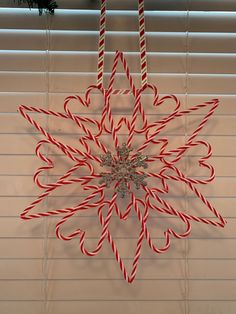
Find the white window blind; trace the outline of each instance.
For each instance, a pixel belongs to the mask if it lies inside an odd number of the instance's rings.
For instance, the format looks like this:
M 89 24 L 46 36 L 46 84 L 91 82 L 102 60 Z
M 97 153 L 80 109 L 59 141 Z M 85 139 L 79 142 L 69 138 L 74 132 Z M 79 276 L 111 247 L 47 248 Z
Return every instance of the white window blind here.
M 145 0 L 149 81 L 157 85 L 161 95 L 176 94 L 181 101 L 183 109 L 213 98 L 220 98 L 220 105 L 208 124 L 201 132 L 201 137 L 212 144 L 213 154 L 211 161 L 217 171 L 214 182 L 200 189 L 229 223 L 222 230 L 193 222 L 191 237 L 185 240 L 172 239 L 172 245 L 167 253 L 155 256 L 145 245 L 141 258 L 136 280 L 131 286 L 124 281 L 111 250 L 106 244 L 101 254 L 88 259 L 80 252 L 78 239 L 66 242 L 57 239 L 54 232 L 55 218 L 28 221 L 20 221 L 19 214 L 40 192 L 33 183 L 33 172 L 40 164 L 34 153 L 36 142 L 43 137 L 16 112 L 20 104 L 62 111 L 64 98 L 72 94 L 82 95 L 87 87 L 96 82 L 99 11 L 99 2 L 86 0 L 57 0 L 59 6 L 53 17 L 39 16 L 36 9 L 30 10 L 25 6 L 18 6 L 15 2 L 1 0 L 0 6 L 0 205 L 0 314 L 55 314 L 100 313 L 197 314 L 220 313 L 235 314 L 236 310 L 236 169 L 235 165 L 236 149 L 236 31 L 236 2 L 232 0 Z M 140 84 L 138 48 L 137 0 L 108 0 L 105 70 L 105 78 L 109 78 L 115 50 L 124 51 L 136 83 Z M 126 263 L 131 263 L 136 239 L 135 217 L 131 217 L 126 225 L 115 221 L 111 228 Z M 211 217 L 210 213 L 181 187 L 173 184 L 169 198 L 177 208 L 205 217 Z M 185 137 L 204 116 L 205 111 L 197 111 L 179 123 L 171 125 L 167 134 L 173 147 L 183 142 Z M 75 143 L 78 139 L 77 130 L 63 123 L 38 115 L 41 124 L 68 143 Z M 55 194 L 43 205 L 49 209 L 72 205 L 81 196 L 77 190 Z M 205 153 L 194 148 L 181 165 L 189 175 L 194 177 L 205 176 L 196 163 L 200 155 Z M 97 235 L 96 216 L 84 216 L 72 222 L 72 228 L 80 224 L 88 230 L 89 241 L 92 245 Z M 167 219 L 152 217 L 151 227 L 157 242 L 162 239 L 163 224 L 178 225 L 177 218 Z M 67 161 L 53 152 L 49 152 L 58 163 L 57 168 L 44 180 L 49 180 L 65 170 Z M 157 113 L 149 106 L 150 96 L 146 93 L 144 100 L 149 118 L 161 116 L 172 110 L 168 106 Z M 118 116 L 129 107 L 129 97 L 118 101 L 113 113 Z M 99 115 L 96 107 L 89 112 L 85 110 L 84 114 Z M 116 77 L 125 85 L 121 69 Z

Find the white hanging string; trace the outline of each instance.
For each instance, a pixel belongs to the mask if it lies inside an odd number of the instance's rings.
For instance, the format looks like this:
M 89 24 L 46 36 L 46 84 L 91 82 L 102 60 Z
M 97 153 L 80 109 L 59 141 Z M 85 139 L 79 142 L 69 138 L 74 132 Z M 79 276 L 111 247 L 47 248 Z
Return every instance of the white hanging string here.
M 190 8 L 189 3 L 190 5 L 189 0 L 186 0 L 186 20 L 185 27 L 186 33 L 185 52 L 185 70 L 186 68 L 185 77 L 185 109 L 187 109 L 188 105 L 188 87 L 189 81 L 188 83 L 189 61 L 189 12 Z M 184 312 L 185 314 L 189 314 L 189 267 L 188 258 L 189 246 L 189 242 L 188 238 L 185 238 L 184 241 Z M 185 184 L 184 199 L 184 211 L 187 212 L 188 208 L 187 189 Z M 185 143 L 187 140 L 187 123 L 186 114 L 184 117 L 185 132 L 184 137 Z M 186 171 L 188 171 L 188 157 L 186 157 L 184 162 L 185 170 Z
M 48 223 L 48 219 L 46 216 L 44 219 L 44 228 L 43 251 L 43 261 L 42 265 L 43 279 L 43 300 L 44 298 L 42 310 L 43 314 L 47 314 L 48 312 L 48 230 L 49 228 Z M 51 37 L 50 39 L 51 21 L 51 15 L 49 14 L 45 14 L 45 23 L 46 45 L 46 55 L 45 70 L 46 100 L 45 98 L 46 104 L 46 109 L 49 110 L 50 108 L 49 102 L 50 82 L 50 43 Z M 49 117 L 47 114 L 46 119 L 46 130 L 49 131 L 48 118 Z M 46 197 L 45 206 L 49 205 L 47 200 L 48 200 Z M 47 173 L 45 179 L 48 183 L 48 175 Z M 48 147 L 45 153 L 47 157 L 48 154 Z

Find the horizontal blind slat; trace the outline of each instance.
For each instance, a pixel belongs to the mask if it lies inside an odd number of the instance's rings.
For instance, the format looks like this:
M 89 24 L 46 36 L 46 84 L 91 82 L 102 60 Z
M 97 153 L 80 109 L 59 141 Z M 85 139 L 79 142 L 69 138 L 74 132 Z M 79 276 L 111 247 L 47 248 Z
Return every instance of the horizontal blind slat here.
M 234 12 L 229 13 L 221 12 L 190 12 L 188 15 L 189 22 L 188 31 L 193 32 L 217 32 L 221 33 L 228 32 L 235 32 L 236 20 L 236 13 Z M 77 30 L 86 31 L 97 30 L 99 26 L 99 18 L 100 12 L 98 11 L 77 10 L 72 12 L 68 10 L 69 11 L 58 10 L 57 14 L 52 18 L 50 28 L 53 30 Z M 164 11 L 162 12 L 158 11 L 147 11 L 145 15 L 146 31 L 151 32 L 182 32 L 186 31 L 186 25 L 185 20 L 187 17 L 187 11 L 177 11 Z M 0 8 L 0 28 L 5 29 L 38 29 L 45 30 L 46 22 L 44 18 L 40 17 L 35 14 L 31 15 L 25 10 L 17 10 L 12 13 L 12 9 L 7 10 Z M 138 19 L 137 12 L 133 11 L 107 11 L 107 31 L 136 31 L 138 28 Z
M 236 33 L 189 33 L 188 36 L 190 52 L 207 53 L 235 53 L 236 49 Z M 50 50 L 63 51 L 97 51 L 98 32 L 51 31 L 50 39 L 51 37 Z M 2 30 L 0 33 L 0 50 L 46 50 L 46 32 L 37 30 L 26 31 Z M 149 32 L 147 35 L 147 46 L 149 52 L 182 52 L 186 51 L 186 34 L 177 32 L 175 33 L 159 33 Z M 123 51 L 139 51 L 138 40 L 138 36 L 137 32 L 107 32 L 106 51 L 116 51 L 118 48 Z M 127 50 L 127 42 L 129 42 L 129 47 Z
M 0 236 L 7 239 L 16 238 L 30 239 L 39 238 L 43 239 L 44 235 L 44 228 L 43 224 L 39 224 L 38 220 L 33 221 L 28 226 L 24 221 L 14 217 L 8 218 L 3 218 L 2 216 L 0 223 Z M 149 217 L 149 220 L 147 224 L 151 236 L 154 242 L 160 247 L 164 246 L 165 240 L 164 233 L 169 226 L 172 226 L 176 231 L 180 232 L 185 230 L 185 224 L 177 217 L 166 217 L 160 214 L 158 217 Z M 118 239 L 128 243 L 131 240 L 136 239 L 140 229 L 140 224 L 136 216 L 133 216 L 128 218 L 126 222 L 120 222 L 119 218 L 113 216 L 109 225 L 109 229 L 115 241 Z M 99 219 L 97 216 L 89 217 L 81 217 L 75 216 L 65 225 L 64 229 L 65 233 L 76 230 L 78 226 L 78 217 L 79 219 L 79 225 L 82 230 L 86 231 L 86 237 L 85 244 L 87 247 L 87 241 L 98 241 L 101 231 L 101 227 L 98 227 Z M 227 218 L 228 226 L 224 231 L 220 230 L 216 230 L 210 235 L 208 234 L 209 226 L 205 224 L 201 226 L 201 235 L 199 235 L 199 229 L 194 225 L 189 239 L 236 239 L 236 218 Z M 50 225 L 48 229 L 48 238 L 57 238 L 55 232 L 55 226 L 58 221 L 58 218 L 52 218 L 50 221 Z M 201 217 L 196 209 L 196 211 L 190 211 L 196 215 L 196 216 Z M 177 203 L 176 205 L 179 211 L 184 210 Z M 213 220 L 213 214 L 206 217 L 211 217 Z M 18 230 L 21 230 L 20 236 Z M 204 208 L 206 213 L 208 211 Z
M 36 139 L 32 136 L 22 134 L 18 135 L 12 134 L 0 134 L 0 139 L 2 144 L 0 147 L 0 154 L 32 154 L 33 152 L 32 147 L 35 147 Z M 204 140 L 211 143 L 212 148 L 214 151 L 214 156 L 236 156 L 236 136 L 209 136 L 204 136 Z M 64 136 L 60 136 L 60 139 L 65 141 L 66 143 L 70 144 L 71 141 L 70 136 L 62 135 Z M 184 137 L 176 137 L 176 141 L 183 143 Z M 222 143 L 225 145 L 222 147 Z
M 92 294 L 95 300 L 117 300 L 121 299 L 125 300 L 129 300 L 130 296 L 127 292 L 127 284 L 123 281 L 114 281 L 114 285 L 119 292 L 116 296 L 113 295 L 113 291 L 109 288 L 110 285 L 108 281 L 102 281 L 103 289 L 100 289 L 101 283 L 100 281 L 93 281 L 80 280 L 76 281 L 64 281 L 48 282 L 50 294 L 48 295 L 48 299 L 57 301 L 62 300 L 76 300 L 79 293 L 80 299 L 90 301 Z M 181 299 L 181 292 L 180 288 L 181 282 L 175 281 L 176 282 L 161 281 L 161 285 L 157 288 L 155 282 L 150 280 L 143 282 L 137 281 L 131 286 L 135 294 L 138 289 L 139 293 L 136 300 L 143 299 L 149 300 L 156 299 L 156 292 L 159 296 L 159 299 L 164 300 L 172 299 L 177 300 Z M 2 281 L 0 284 L 0 288 L 3 292 L 0 297 L 1 299 L 16 300 L 18 295 L 18 300 L 42 300 L 42 288 L 43 282 L 23 281 Z M 170 291 L 168 295 L 166 295 L 166 291 Z
M 17 92 L 29 91 L 36 92 L 43 92 L 46 88 L 45 73 L 35 72 L 30 73 L 28 72 L 19 73 L 5 72 L 0 72 L 0 78 L 3 82 L 0 87 L 0 91 Z M 235 91 L 236 75 L 219 75 L 189 74 L 188 79 L 190 84 L 189 91 L 191 93 L 196 93 L 200 91 L 203 93 L 210 93 L 233 94 Z M 54 92 L 75 93 L 82 92 L 89 86 L 96 83 L 96 73 L 69 73 L 50 73 L 50 92 Z M 149 74 L 149 81 L 153 84 L 158 85 L 161 91 L 168 94 L 173 93 L 184 93 L 184 82 L 186 78 L 185 74 L 174 73 L 172 74 Z M 129 85 L 124 74 L 116 74 L 117 81 L 114 85 L 114 87 L 124 89 L 129 88 Z M 134 75 L 133 79 L 137 87 L 140 87 L 140 75 Z M 107 86 L 110 74 L 105 74 L 105 86 Z M 78 81 L 80 81 L 80 85 L 78 90 Z M 22 77 L 22 81 L 18 79 Z M 228 82 L 232 84 L 227 84 Z
M 193 10 L 206 10 L 206 11 L 210 10 L 217 11 L 221 10 L 230 11 L 236 11 L 236 5 L 234 0 L 216 0 L 213 2 L 210 0 L 191 0 L 191 4 L 190 8 Z M 176 0 L 155 0 L 155 2 L 152 0 L 145 0 L 145 10 L 153 10 L 157 5 L 159 10 L 186 10 L 187 5 L 185 0 L 178 0 L 178 3 L 176 3 Z M 99 4 L 97 1 L 89 2 L 86 0 L 56 0 L 60 8 L 77 9 L 95 9 L 99 8 Z M 121 9 L 132 10 L 137 8 L 137 4 L 136 0 L 123 1 L 109 0 L 108 5 L 109 9 Z M 15 3 L 10 0 L 1 0 L 1 7 L 17 7 L 16 3 Z
M 130 301 L 124 301 L 121 300 L 117 301 L 112 301 L 114 308 L 113 310 L 114 314 L 118 314 L 121 312 L 126 312 L 127 308 L 132 309 L 139 309 L 141 314 L 142 313 L 147 310 L 149 314 L 156 314 L 156 305 L 159 310 L 159 314 L 165 314 L 169 312 L 175 312 L 175 314 L 181 314 L 183 302 L 179 301 L 164 302 L 162 301 L 146 302 L 142 302 L 134 300 Z M 53 313 L 62 314 L 66 313 L 70 314 L 85 313 L 93 313 L 91 312 L 105 313 L 110 311 L 110 302 L 106 301 L 107 300 L 101 301 L 94 300 L 90 301 L 61 301 L 57 302 L 53 301 L 48 303 L 52 312 Z M 2 301 L 1 304 L 2 314 L 6 314 L 18 312 L 26 314 L 32 314 L 32 307 L 34 310 L 34 314 L 42 314 L 43 301 Z M 69 312 L 67 311 L 69 306 Z M 229 312 L 230 314 L 234 312 Z
M 18 134 L 39 133 L 39 131 L 25 121 L 19 114 L 15 115 L 0 114 L 0 134 Z M 236 115 L 234 116 L 213 116 L 211 119 L 211 124 L 206 125 L 199 134 L 200 136 L 210 134 L 213 136 L 230 136 L 235 133 Z M 35 114 L 30 116 L 37 121 L 40 121 L 41 126 L 45 128 L 47 122 L 47 126 L 50 130 L 51 134 L 65 134 L 75 136 L 75 134 L 82 135 L 86 134 L 74 123 L 72 121 L 66 125 L 69 129 L 68 131 L 66 127 L 63 130 L 63 125 L 65 126 L 65 121 L 60 122 L 57 118 L 47 117 L 46 116 L 38 118 Z M 185 132 L 188 134 L 195 128 L 197 128 L 198 124 L 204 119 L 204 115 L 186 115 L 186 127 L 183 127 L 181 119 L 176 123 L 170 123 L 168 128 L 162 132 L 166 135 L 180 135 L 184 136 Z M 145 115 L 150 123 L 159 120 L 166 116 L 156 116 L 160 113 L 156 109 L 155 113 Z M 101 114 L 91 113 L 90 117 L 98 121 L 101 121 Z M 119 113 L 114 116 L 114 123 L 117 125 L 121 115 Z M 131 122 L 132 115 L 131 110 L 126 116 Z M 90 125 L 90 131 L 96 133 L 96 128 Z M 9 120 L 12 121 L 12 125 L 9 125 Z M 127 130 L 122 133 L 128 134 Z
M 0 110 L 1 113 L 13 113 L 17 112 L 17 109 L 20 104 L 30 105 L 35 107 L 46 108 L 46 93 L 44 92 L 39 93 L 35 92 L 31 92 L 11 92 L 11 94 L 8 92 L 0 92 L 0 103 L 1 101 Z M 236 111 L 235 100 L 236 95 L 224 95 L 216 93 L 214 94 L 202 94 L 200 93 L 192 94 L 188 93 L 188 107 L 192 106 L 210 99 L 217 98 L 220 100 L 220 104 L 215 113 L 215 115 L 236 115 Z M 50 109 L 56 111 L 63 111 L 63 105 L 65 98 L 73 92 L 69 91 L 65 93 L 49 93 Z M 150 107 L 152 100 L 152 95 L 145 94 L 143 97 L 143 104 L 147 109 L 148 114 L 152 113 L 152 109 Z M 132 97 L 124 97 L 120 96 L 118 109 L 120 110 L 127 107 Z M 166 114 L 169 112 L 165 106 L 158 107 L 158 114 Z M 177 96 L 183 105 L 186 96 L 183 94 L 177 94 Z M 84 107 L 80 107 L 80 113 L 82 114 L 86 113 L 88 114 Z M 77 93 L 79 96 L 84 97 L 84 93 Z M 160 97 L 165 96 L 161 92 Z M 99 113 L 93 109 L 93 113 Z M 97 96 L 100 102 L 99 94 Z M 193 114 L 197 114 L 195 111 Z
M 28 176 L 32 176 L 34 172 L 41 164 L 41 162 L 36 156 L 30 155 L 11 155 L 13 156 L 6 155 L 2 155 L 0 158 L 0 175 L 13 176 L 19 175 Z M 236 157 L 222 157 L 216 156 L 209 159 L 210 164 L 216 168 L 216 176 L 235 177 L 236 175 L 236 169 L 231 167 L 235 158 Z M 198 164 L 199 157 L 194 156 L 188 157 L 183 157 L 184 162 L 189 163 L 188 175 L 193 176 L 202 176 L 206 175 L 206 169 L 201 169 Z M 62 175 L 65 170 L 65 165 L 71 164 L 66 156 L 60 156 L 60 163 L 55 168 L 50 171 L 50 175 Z M 5 164 L 11 163 L 11 169 L 6 169 Z
M 232 74 L 236 73 L 236 54 L 228 54 L 224 53 L 220 54 L 208 53 L 188 53 L 189 73 Z M 0 67 L 1 71 L 6 71 L 41 72 L 46 71 L 47 55 L 44 51 L 0 51 Z M 97 52 L 60 52 L 50 51 L 50 72 L 96 72 L 97 66 Z M 155 53 L 147 53 L 148 69 L 150 73 L 181 73 L 185 72 L 186 68 L 185 62 L 186 58 L 186 53 Z M 139 53 L 136 52 L 132 53 L 126 53 L 125 55 L 131 71 L 138 73 L 140 70 L 140 64 Z M 105 56 L 105 71 L 109 72 L 112 67 L 112 65 L 114 58 L 114 53 L 109 52 Z
M 103 260 L 92 260 L 88 262 L 87 260 L 69 260 L 48 260 L 49 280 L 59 280 L 94 279 L 102 280 L 106 278 L 107 268 L 111 274 L 112 273 L 115 279 L 122 279 L 121 275 L 116 270 L 117 266 L 115 260 L 108 260 L 106 270 L 103 266 Z M 200 279 L 229 279 L 236 280 L 235 260 L 200 260 L 189 260 L 188 266 L 189 268 L 189 280 Z M 25 280 L 38 280 L 43 279 L 42 264 L 42 260 L 18 260 L 20 259 L 10 260 L 0 260 L 0 279 Z M 170 260 L 166 268 L 166 260 L 145 260 L 140 260 L 140 267 L 142 267 L 143 271 L 137 275 L 137 279 L 182 279 L 182 270 L 184 266 L 184 260 Z M 101 271 L 97 271 L 98 267 Z M 221 272 L 218 271 L 220 267 Z M 233 273 L 230 272 L 232 268 Z
M 194 259 L 202 258 L 203 259 L 236 259 L 236 251 L 231 249 L 236 245 L 236 239 L 189 239 L 189 245 L 191 245 L 191 250 L 189 253 L 188 257 Z M 0 258 L 6 259 L 23 258 L 32 259 L 39 258 L 43 258 L 43 239 L 0 239 Z M 58 239 L 48 239 L 48 258 L 59 259 L 89 259 L 79 252 L 76 240 L 68 241 L 66 247 L 63 241 L 58 241 Z M 149 247 L 145 246 L 144 245 L 142 253 L 145 258 L 150 260 L 155 259 L 183 259 L 184 244 L 180 240 L 172 239 L 172 250 L 169 250 L 168 255 L 161 254 L 157 256 L 152 254 Z M 125 245 L 125 241 L 118 239 L 115 242 L 119 245 L 122 258 L 131 259 L 133 258 L 133 252 Z M 110 254 L 110 247 L 108 247 L 107 243 L 104 243 L 104 248 L 98 258 L 106 262 L 104 259 L 108 258 L 112 258 Z M 89 244 L 87 245 L 95 245 L 94 240 L 88 240 Z M 138 240 L 129 241 L 134 246 Z
M 181 314 L 184 306 L 184 301 L 182 300 L 174 301 L 176 300 L 170 300 L 167 302 L 153 300 L 148 302 L 144 300 L 140 301 L 133 300 L 129 301 L 121 301 L 123 300 L 116 301 L 112 300 L 114 314 L 118 314 L 121 312 L 125 312 L 129 309 L 135 309 L 136 313 L 143 313 L 147 310 L 149 314 L 156 314 L 156 308 L 158 308 L 158 313 L 161 314 L 172 313 Z M 92 312 L 96 311 L 102 313 L 110 312 L 110 303 L 106 300 L 101 301 L 93 300 L 83 302 L 74 300 L 72 301 L 62 301 L 56 302 L 54 301 L 48 302 L 50 308 L 53 313 L 62 314 L 66 313 L 71 314 L 76 314 L 79 312 L 86 313 L 86 311 Z M 236 301 L 211 300 L 189 300 L 188 303 L 191 307 L 192 314 L 204 313 L 205 308 L 211 308 L 215 312 L 219 311 L 224 312 L 225 308 L 227 308 L 227 314 L 234 314 L 234 309 L 236 305 Z M 32 307 L 34 310 L 34 314 L 41 314 L 42 312 L 43 301 L 2 301 L 1 304 L 2 310 L 2 314 L 9 314 L 9 312 L 15 313 L 17 311 L 27 314 L 31 314 Z M 70 308 L 70 312 L 68 313 L 68 304 Z
M 30 203 L 34 200 L 35 196 L 24 196 L 20 197 L 4 196 L 0 198 L 2 206 L 1 213 L 0 211 L 1 217 L 19 217 L 20 212 Z M 235 218 L 235 202 L 234 198 L 230 197 L 222 197 L 213 196 L 207 198 L 219 211 L 223 210 L 225 218 Z M 75 197 L 71 196 L 68 204 L 68 197 L 55 197 L 51 196 L 48 203 L 55 207 L 72 205 L 79 200 L 83 198 L 78 196 Z M 191 198 L 188 202 L 195 208 L 199 205 L 198 200 Z M 200 213 L 203 217 L 206 214 L 204 210 Z M 88 216 L 88 213 L 81 213 L 81 216 Z M 174 199 L 170 197 L 167 200 L 174 201 Z M 215 171 L 219 172 L 219 165 Z M 183 204 L 183 198 L 180 197 Z M 222 157 L 215 157 L 220 159 Z M 213 163 L 212 159 L 209 161 Z M 70 259 L 69 255 L 67 258 Z M 17 206 L 15 205 L 17 201 Z M 236 157 L 231 157 L 234 158 Z M 209 214 L 210 217 L 210 213 Z
M 0 176 L 0 182 L 2 186 L 0 196 L 9 196 L 13 195 L 18 196 L 25 196 L 30 195 L 35 196 L 39 194 L 38 187 L 34 185 L 31 177 L 25 176 L 16 176 L 12 177 L 6 176 Z M 203 187 L 199 187 L 199 191 L 204 190 L 204 195 L 210 197 L 216 195 L 222 197 L 236 197 L 236 193 L 235 189 L 236 179 L 235 177 L 220 177 L 215 180 L 214 185 L 212 184 Z M 88 192 L 84 191 L 80 193 L 76 188 L 75 184 L 65 189 L 59 189 L 54 192 L 53 195 L 58 196 L 73 196 L 75 197 L 80 195 L 86 197 L 88 196 Z M 184 187 L 179 185 L 179 189 L 174 190 L 170 188 L 169 196 L 173 197 L 177 197 L 184 194 Z M 192 196 L 190 190 L 187 191 L 187 196 Z M 155 180 L 151 181 L 151 185 L 157 184 Z M 170 187 L 174 186 L 174 182 L 170 182 L 169 185 Z M 224 189 L 224 186 L 227 186 L 227 189 Z M 212 139 L 211 143 L 214 142 Z

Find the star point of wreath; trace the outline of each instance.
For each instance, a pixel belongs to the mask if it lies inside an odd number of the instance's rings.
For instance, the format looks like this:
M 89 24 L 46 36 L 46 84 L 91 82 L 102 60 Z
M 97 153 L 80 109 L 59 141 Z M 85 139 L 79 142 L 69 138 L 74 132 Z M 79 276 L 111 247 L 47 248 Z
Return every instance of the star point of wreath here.
M 88 88 L 85 94 L 85 100 L 78 96 L 71 96 L 65 99 L 64 112 L 58 112 L 21 105 L 19 109 L 20 114 L 40 132 L 46 138 L 38 142 L 35 153 L 46 164 L 37 170 L 34 176 L 34 181 L 43 191 L 24 211 L 21 215 L 22 219 L 31 219 L 50 216 L 62 216 L 55 227 L 58 238 L 68 240 L 79 237 L 81 253 L 91 256 L 98 254 L 105 240 L 109 243 L 125 279 L 131 283 L 135 278 L 143 242 L 146 241 L 151 249 L 156 253 L 164 253 L 170 246 L 171 236 L 178 239 L 186 237 L 190 234 L 192 221 L 224 228 L 225 221 L 212 205 L 199 190 L 197 186 L 207 184 L 213 180 L 215 175 L 213 167 L 207 162 L 212 154 L 212 149 L 209 143 L 197 137 L 218 106 L 218 99 L 213 99 L 182 111 L 180 102 L 175 95 L 160 97 L 156 87 L 150 84 L 138 89 L 134 84 L 122 52 L 116 52 L 113 69 L 107 89 L 95 85 Z M 129 216 L 131 211 L 136 214 L 140 227 L 131 270 L 128 272 L 115 241 L 109 228 L 110 219 L 115 215 L 122 220 L 126 220 Z M 130 89 L 135 101 L 131 117 L 123 116 L 115 121 L 111 108 L 110 99 L 116 95 L 113 85 L 118 62 L 123 64 L 128 79 L 130 83 Z M 84 135 L 79 138 L 78 147 L 66 144 L 47 132 L 29 113 L 38 113 L 72 121 Z M 186 211 L 173 207 L 166 197 L 170 188 L 170 182 L 174 182 L 184 185 L 215 217 L 211 219 L 192 215 Z M 91 210 L 96 211 L 101 228 L 101 232 L 94 250 L 88 250 L 86 246 L 86 232 L 79 227 L 69 234 L 64 234 L 62 228 L 75 214 Z M 185 137 L 183 145 L 170 149 L 168 137 L 162 137 L 169 124 L 176 119 L 186 116 L 203 108 L 208 111 L 190 135 Z M 89 192 L 85 197 L 72 207 L 51 210 L 43 212 L 31 212 L 40 206 L 47 196 L 64 186 L 77 184 L 81 190 Z M 172 227 L 166 228 L 163 235 L 165 240 L 163 245 L 157 246 L 154 241 L 148 227 L 149 214 L 153 212 L 176 217 L 185 225 L 185 230 L 178 232 Z M 55 167 L 54 161 L 49 157 L 43 154 L 42 149 L 46 145 L 51 145 L 73 163 L 72 167 L 54 182 L 46 184 L 41 182 L 41 174 Z M 199 166 L 209 171 L 208 177 L 201 179 L 187 176 L 177 165 L 191 148 L 205 148 L 206 154 L 198 160 Z M 72 113 L 69 106 L 72 101 L 77 101 L 79 106 L 91 108 L 91 94 L 95 91 L 100 94 L 104 102 L 100 120 Z M 143 93 L 149 93 L 156 111 L 164 106 L 166 102 L 171 101 L 174 105 L 173 111 L 165 117 L 155 121 L 149 121 L 142 104 L 142 97 Z M 125 142 L 120 140 L 120 131 L 125 126 L 128 134 Z M 124 198 L 128 201 L 124 208 L 119 207 L 119 198 Z M 95 170 L 100 167 L 106 168 L 104 172 Z M 137 189 L 142 192 L 142 197 L 137 193 Z M 85 175 L 78 175 L 79 171 Z M 103 140 L 106 134 L 107 141 Z

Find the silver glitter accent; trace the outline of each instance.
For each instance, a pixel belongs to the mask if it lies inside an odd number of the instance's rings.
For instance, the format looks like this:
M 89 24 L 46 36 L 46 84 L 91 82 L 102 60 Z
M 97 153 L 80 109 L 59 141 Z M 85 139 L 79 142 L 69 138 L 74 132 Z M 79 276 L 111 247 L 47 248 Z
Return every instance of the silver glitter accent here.
M 116 190 L 123 199 L 129 192 L 128 185 L 129 182 L 134 182 L 136 189 L 140 189 L 140 185 L 148 185 L 144 180 L 147 176 L 146 174 L 140 174 L 136 172 L 136 169 L 140 167 L 145 169 L 149 166 L 146 162 L 148 157 L 138 153 L 134 158 L 130 158 L 130 153 L 132 150 L 132 148 L 128 148 L 124 142 L 122 146 L 117 148 L 117 156 L 112 156 L 111 152 L 108 151 L 105 155 L 100 155 L 101 161 L 101 167 L 105 166 L 111 168 L 109 172 L 100 174 L 102 178 L 100 181 L 100 184 L 104 183 L 108 189 L 114 181 L 118 183 Z

